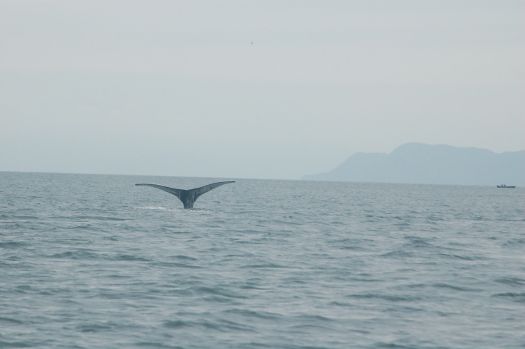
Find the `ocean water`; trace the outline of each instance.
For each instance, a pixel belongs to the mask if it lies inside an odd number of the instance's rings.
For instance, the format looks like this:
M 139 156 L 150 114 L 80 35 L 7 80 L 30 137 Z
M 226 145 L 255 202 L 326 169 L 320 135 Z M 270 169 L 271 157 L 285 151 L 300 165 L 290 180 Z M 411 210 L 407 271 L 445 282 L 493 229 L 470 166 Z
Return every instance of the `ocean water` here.
M 184 188 L 204 185 L 215 179 L 190 178 L 48 174 L 0 173 L 0 348 L 416 348 L 525 348 L 525 190 L 487 187 L 330 183 L 300 181 L 240 180 L 207 193 L 197 201 L 194 210 L 184 210 L 178 198 L 153 188 L 135 187 L 134 183 L 149 182 Z

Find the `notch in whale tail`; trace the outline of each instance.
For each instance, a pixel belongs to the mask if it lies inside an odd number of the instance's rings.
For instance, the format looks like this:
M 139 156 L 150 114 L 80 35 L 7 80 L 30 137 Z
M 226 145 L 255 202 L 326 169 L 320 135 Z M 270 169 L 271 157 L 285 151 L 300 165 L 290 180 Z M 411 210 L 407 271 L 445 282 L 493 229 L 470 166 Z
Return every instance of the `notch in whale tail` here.
M 194 204 L 198 197 L 211 190 L 225 184 L 233 183 L 236 181 L 223 181 L 209 184 L 204 186 L 192 189 L 184 190 L 186 189 L 180 189 L 154 184 L 144 183 L 134 184 L 137 186 L 148 186 L 156 188 L 167 192 L 177 197 L 181 200 L 183 204 L 185 209 L 193 208 Z

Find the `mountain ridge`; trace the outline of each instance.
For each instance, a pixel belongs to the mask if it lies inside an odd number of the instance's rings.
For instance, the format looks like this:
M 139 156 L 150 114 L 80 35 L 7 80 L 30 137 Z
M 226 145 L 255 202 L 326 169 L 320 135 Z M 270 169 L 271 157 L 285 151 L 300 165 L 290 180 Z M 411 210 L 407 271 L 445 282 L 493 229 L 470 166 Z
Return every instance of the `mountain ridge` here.
M 444 144 L 404 143 L 388 153 L 355 153 L 334 169 L 328 172 L 315 175 L 304 176 L 303 179 L 334 181 L 372 182 L 397 183 L 432 184 L 487 185 L 494 185 L 504 183 L 511 185 L 525 185 L 525 150 L 499 153 L 486 149 L 471 147 L 458 147 Z

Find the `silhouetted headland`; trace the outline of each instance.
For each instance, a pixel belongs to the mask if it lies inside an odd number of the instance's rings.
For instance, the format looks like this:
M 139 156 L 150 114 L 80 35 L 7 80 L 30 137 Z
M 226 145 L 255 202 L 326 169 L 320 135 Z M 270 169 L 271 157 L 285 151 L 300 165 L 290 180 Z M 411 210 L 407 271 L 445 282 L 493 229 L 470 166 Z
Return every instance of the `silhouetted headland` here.
M 498 183 L 510 183 L 514 185 L 525 185 L 525 151 L 521 151 L 497 153 L 484 149 L 465 147 L 457 147 L 446 145 L 433 145 L 414 143 L 408 143 L 400 146 L 390 153 L 357 153 L 351 156 L 344 162 L 333 170 L 321 174 L 305 176 L 304 179 L 336 181 L 435 184 L 484 185 L 494 185 Z

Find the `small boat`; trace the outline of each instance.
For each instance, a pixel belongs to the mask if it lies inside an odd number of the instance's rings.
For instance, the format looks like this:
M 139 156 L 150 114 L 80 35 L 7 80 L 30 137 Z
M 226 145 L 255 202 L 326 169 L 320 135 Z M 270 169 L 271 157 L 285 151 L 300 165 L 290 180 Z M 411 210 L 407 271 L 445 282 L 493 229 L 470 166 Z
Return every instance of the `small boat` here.
M 516 188 L 516 186 L 511 186 L 504 184 L 500 184 L 502 185 L 497 185 L 497 188 Z

